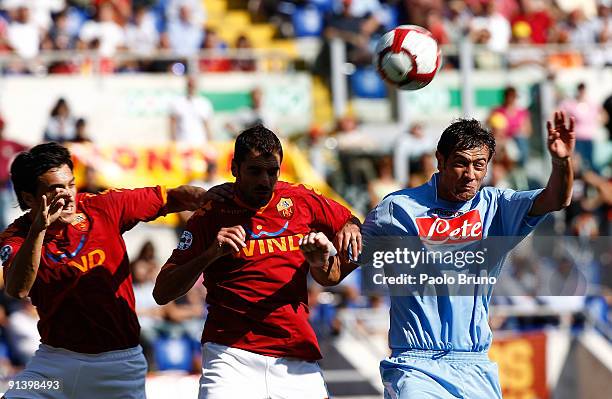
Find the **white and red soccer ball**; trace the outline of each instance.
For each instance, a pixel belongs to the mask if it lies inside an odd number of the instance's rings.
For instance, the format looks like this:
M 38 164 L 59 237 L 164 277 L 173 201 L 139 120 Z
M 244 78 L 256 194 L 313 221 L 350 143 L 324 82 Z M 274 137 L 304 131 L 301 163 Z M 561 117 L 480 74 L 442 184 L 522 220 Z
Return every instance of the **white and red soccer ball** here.
M 427 29 L 414 25 L 401 25 L 383 35 L 376 46 L 375 61 L 378 72 L 385 81 L 403 90 L 416 90 L 424 87 L 432 81 L 440 66 L 441 55 L 439 47 L 432 35 Z

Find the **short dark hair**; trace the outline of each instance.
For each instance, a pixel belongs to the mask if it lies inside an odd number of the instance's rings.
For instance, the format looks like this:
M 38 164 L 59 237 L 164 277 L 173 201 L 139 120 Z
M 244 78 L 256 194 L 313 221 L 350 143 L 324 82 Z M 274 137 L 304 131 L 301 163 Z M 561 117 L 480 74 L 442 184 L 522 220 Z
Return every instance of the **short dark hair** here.
M 265 156 L 275 154 L 279 154 L 282 162 L 283 152 L 281 142 L 273 132 L 262 125 L 256 125 L 243 131 L 236 139 L 234 153 L 234 160 L 238 166 L 244 161 L 249 154 L 253 152 L 257 152 Z
M 38 145 L 28 151 L 20 152 L 13 161 L 10 168 L 11 179 L 20 208 L 25 211 L 30 208 L 23 199 L 21 193 L 26 192 L 35 196 L 39 177 L 51 169 L 58 168 L 66 164 L 72 171 L 73 165 L 70 152 L 66 148 L 55 142 L 51 142 Z
M 437 145 L 437 149 L 446 160 L 454 151 L 465 150 L 486 146 L 489 150 L 489 161 L 495 152 L 495 139 L 493 135 L 488 129 L 484 128 L 478 120 L 474 119 L 458 119 L 446 128 L 442 134 Z

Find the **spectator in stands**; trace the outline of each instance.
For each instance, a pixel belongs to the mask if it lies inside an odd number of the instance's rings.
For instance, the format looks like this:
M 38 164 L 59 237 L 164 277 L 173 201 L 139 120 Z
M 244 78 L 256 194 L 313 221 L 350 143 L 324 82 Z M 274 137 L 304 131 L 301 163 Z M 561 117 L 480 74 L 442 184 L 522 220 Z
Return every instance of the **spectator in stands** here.
M 168 20 L 167 31 L 170 47 L 177 55 L 184 56 L 190 56 L 196 54 L 199 50 L 204 38 L 204 32 L 201 24 L 194 21 L 192 8 L 187 4 L 181 4 L 178 9 L 178 15 Z
M 185 6 L 189 9 L 190 19 L 193 24 L 197 26 L 204 26 L 206 19 L 206 13 L 203 6 L 204 2 L 200 0 L 164 0 L 166 4 L 166 17 L 168 21 L 180 19 L 181 8 Z
M 39 53 L 40 39 L 40 31 L 36 24 L 30 19 L 30 11 L 28 7 L 24 5 L 19 5 L 16 9 L 11 11 L 11 22 L 8 27 L 7 34 L 9 44 L 16 54 L 24 58 L 29 59 L 33 58 Z
M 163 328 L 169 336 L 178 337 L 185 335 L 189 337 L 192 342 L 197 343 L 200 341 L 202 330 L 202 322 L 205 317 L 205 309 L 203 299 L 206 295 L 206 291 L 200 278 L 198 282 L 184 296 L 173 301 L 163 306 L 163 314 L 165 318 L 165 323 Z
M 410 187 L 416 187 L 422 185 L 430 180 L 432 175 L 436 172 L 437 168 L 437 161 L 432 153 L 423 153 L 420 157 L 418 166 L 411 170 L 407 186 Z
M 11 161 L 20 152 L 26 150 L 25 146 L 12 140 L 5 139 L 4 134 L 5 122 L 0 115 L 0 230 L 4 230 L 7 225 L 7 213 L 12 204 L 13 196 L 9 170 Z
M 75 135 L 74 139 L 70 140 L 70 142 L 79 143 L 91 143 L 92 141 L 87 131 L 87 124 L 85 118 L 80 118 L 76 120 L 75 127 Z
M 446 31 L 446 27 L 444 23 L 443 17 L 439 11 L 435 9 L 433 9 L 428 12 L 427 18 L 427 22 L 425 28 L 429 30 L 439 45 L 443 45 L 448 44 L 450 40 Z
M 526 23 L 529 27 L 529 42 L 536 44 L 547 44 L 549 31 L 555 23 L 553 18 L 547 8 L 545 2 L 541 1 L 525 0 L 518 0 L 519 9 L 510 20 L 513 29 L 517 23 Z
M 506 136 L 514 141 L 518 147 L 520 156 L 518 160 L 520 165 L 524 165 L 529 155 L 529 137 L 531 136 L 532 130 L 529 111 L 518 104 L 518 94 L 516 88 L 509 86 L 504 90 L 502 104 L 491 111 L 491 115 L 495 114 L 499 114 L 504 116 L 507 123 L 505 129 Z
M 434 153 L 436 146 L 436 138 L 426 134 L 423 125 L 419 123 L 414 123 L 406 132 L 400 135 L 394 147 L 394 169 L 403 183 L 406 183 L 404 173 L 409 174 L 414 170 L 418 170 L 421 160 L 422 155 L 428 153 Z
M 377 178 L 368 182 L 368 192 L 370 200 L 369 209 L 373 209 L 387 194 L 400 190 L 403 186 L 393 178 L 393 162 L 391 157 L 382 157 L 377 164 Z
M 0 13 L 0 54 L 6 53 L 11 51 L 11 50 L 7 35 L 8 27 L 8 22 L 4 19 L 2 15 Z
M 507 53 L 507 58 L 508 66 L 512 68 L 516 68 L 528 66 L 534 66 L 545 67 L 546 65 L 544 54 L 542 50 L 531 45 L 531 27 L 526 21 L 518 21 L 512 25 L 512 35 L 511 44 L 522 46 L 513 49 Z
M 88 165 L 85 168 L 85 174 L 84 178 L 80 182 L 78 188 L 78 192 L 89 193 L 94 194 L 98 194 L 107 189 L 99 184 L 99 180 L 98 173 L 95 167 Z
M 249 106 L 238 110 L 236 113 L 226 125 L 227 129 L 237 136 L 241 131 L 259 124 L 263 125 L 274 131 L 278 131 L 273 116 L 264 107 L 263 97 L 264 95 L 262 90 L 258 87 L 251 90 L 250 97 L 251 100 Z
M 139 0 L 134 1 L 130 0 L 92 0 L 91 2 L 94 7 L 98 8 L 104 5 L 108 5 L 112 7 L 113 15 L 113 19 L 118 26 L 124 27 L 130 19 L 132 12 L 132 2 L 137 3 L 141 1 Z
M 560 109 L 564 111 L 571 117 L 575 118 L 576 146 L 576 152 L 580 154 L 587 168 L 594 168 L 593 149 L 593 141 L 601 123 L 601 110 L 598 104 L 591 101 L 587 94 L 586 84 L 582 82 L 577 85 L 574 98 L 569 98 L 561 102 Z
M 92 44 L 98 44 L 94 46 L 102 57 L 112 57 L 117 51 L 125 46 L 125 37 L 124 30 L 115 22 L 113 5 L 105 2 L 98 7 L 96 20 L 92 20 L 85 22 L 80 31 L 79 38 L 81 42 L 80 47 L 83 49 L 92 48 Z
M 63 143 L 67 141 L 73 141 L 76 136 L 76 122 L 74 118 L 71 114 L 71 112 L 67 102 L 64 98 L 59 98 L 58 100 L 52 109 L 49 120 L 44 132 L 44 141 L 54 141 L 59 143 Z
M 336 311 L 334 302 L 334 294 L 327 292 L 323 292 L 319 285 L 312 283 L 308 286 L 308 295 L 309 321 L 312 326 L 324 354 L 330 338 L 337 336 L 341 330 L 341 324 L 336 315 Z
M 324 77 L 329 76 L 330 64 L 329 54 L 331 40 L 338 38 L 343 40 L 347 47 L 347 60 L 352 63 L 359 65 L 371 64 L 372 56 L 370 49 L 370 40 L 372 35 L 378 28 L 380 24 L 375 15 L 356 16 L 351 13 L 351 0 L 342 0 L 342 7 L 339 13 L 333 13 L 326 16 L 325 26 L 323 34 L 324 38 L 324 42 L 316 62 L 315 69 L 317 73 Z
M 74 35 L 69 25 L 68 14 L 68 10 L 64 10 L 55 15 L 53 27 L 49 30 L 48 36 L 51 40 L 53 45 L 53 49 L 58 50 L 69 50 L 75 48 L 77 39 Z
M 576 68 L 584 65 L 584 61 L 582 55 L 579 51 L 572 49 L 562 49 L 556 51 L 548 56 L 546 63 L 549 68 L 553 70 L 557 69 Z M 550 37 L 554 38 L 554 43 L 564 46 L 568 45 L 570 40 L 570 32 L 562 27 L 556 27 Z
M 582 46 L 583 47 L 593 46 L 596 42 L 597 38 L 597 25 L 594 21 L 586 19 L 586 18 L 582 10 L 578 8 L 570 12 L 564 25 L 569 34 L 569 43 L 578 47 Z
M 256 62 L 251 53 L 253 47 L 249 39 L 246 35 L 242 34 L 236 39 L 235 49 L 242 51 L 238 58 L 232 60 L 232 65 L 231 70 L 238 71 L 251 72 L 256 70 Z
M 211 128 L 211 123 L 214 113 L 212 103 L 205 97 L 198 95 L 197 88 L 197 80 L 192 76 L 188 76 L 186 80 L 186 95 L 176 99 L 171 105 L 170 112 L 170 139 L 175 142 L 187 144 L 193 146 L 204 146 L 213 136 Z
M 45 32 L 49 31 L 52 25 L 52 15 L 60 12 L 66 8 L 66 0 L 36 0 L 27 2 L 29 7 L 33 22 L 36 24 L 40 31 Z
M 58 50 L 72 50 L 76 47 L 77 39 L 69 25 L 67 10 L 64 10 L 55 15 L 54 22 L 45 39 L 47 49 Z M 59 62 L 54 62 L 49 65 L 49 73 L 76 73 L 78 70 L 78 66 L 72 61 L 57 61 Z
M 25 366 L 37 350 L 40 344 L 40 336 L 38 332 L 37 325 L 39 319 L 37 311 L 28 298 L 19 302 L 20 307 L 9 315 L 7 334 L 10 345 L 13 352 L 13 358 L 19 366 Z
M 496 10 L 496 1 L 490 0 L 482 7 L 482 11 L 473 18 L 470 25 L 470 30 L 474 36 L 482 36 L 486 31 L 488 38 L 486 42 L 488 48 L 495 53 L 503 53 L 508 47 L 511 36 L 511 31 L 509 21 Z
M 151 365 L 153 344 L 159 333 L 163 320 L 163 309 L 157 305 L 152 296 L 155 278 L 160 268 L 155 255 L 155 248 L 152 242 L 148 239 L 143 245 L 138 256 L 132 263 L 130 267 L 132 275 L 136 307 L 136 311 L 141 327 L 141 343 L 146 357 Z
M 125 29 L 126 43 L 127 49 L 141 55 L 146 55 L 151 54 L 157 49 L 159 42 L 159 35 L 156 28 L 154 19 L 152 17 L 148 12 L 148 8 L 143 5 L 138 5 L 134 11 L 133 20 L 129 23 L 127 25 Z
M 226 57 L 224 53 L 227 46 L 221 39 L 215 29 L 208 28 L 206 31 L 204 40 L 202 43 L 202 49 L 207 51 L 207 54 L 199 60 L 200 71 L 205 72 L 225 72 L 231 70 L 232 66 L 232 61 Z

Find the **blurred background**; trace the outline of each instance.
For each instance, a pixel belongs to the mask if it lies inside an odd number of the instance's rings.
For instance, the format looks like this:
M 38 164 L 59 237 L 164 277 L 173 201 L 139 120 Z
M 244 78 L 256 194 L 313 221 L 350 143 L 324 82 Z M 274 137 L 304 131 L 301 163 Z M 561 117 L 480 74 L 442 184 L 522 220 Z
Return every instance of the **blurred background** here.
M 0 224 L 3 228 L 20 214 L 10 185 L 8 168 L 15 153 L 50 139 L 65 143 L 74 153 L 79 190 L 96 193 L 107 188 L 163 184 L 171 186 L 189 183 L 208 187 L 230 179 L 229 168 L 234 137 L 243 129 L 260 122 L 280 134 L 286 151 L 281 178 L 306 183 L 351 206 L 362 217 L 389 192 L 425 183 L 436 169 L 435 146 L 442 131 L 455 117 L 478 117 L 495 133 L 498 148 L 488 173 L 486 185 L 523 190 L 545 186 L 551 164 L 545 150 L 545 122 L 557 108 L 576 118 L 577 153 L 574 158 L 576 177 L 572 206 L 550 218 L 507 260 L 502 287 L 492 301 L 491 322 L 496 338 L 489 355 L 498 362 L 505 399 L 609 397 L 609 382 L 612 377 L 612 328 L 610 317 L 612 270 L 612 1 L 578 0 L 111 0 L 1 0 L 0 11 Z M 200 364 L 199 338 L 206 315 L 203 287 L 199 284 L 183 298 L 159 308 L 151 296 L 156 273 L 172 251 L 188 213 L 140 226 L 126 234 L 142 331 L 142 342 L 151 368 L 147 383 L 148 397 L 195 398 Z M 325 356 L 321 363 L 333 398 L 382 398 L 377 364 L 387 353 L 388 297 L 363 293 L 358 270 L 340 286 L 327 289 L 313 283 L 308 290 L 312 321 Z M 399 24 L 418 24 L 430 30 L 442 48 L 443 60 L 440 72 L 428 87 L 414 92 L 399 92 L 383 83 L 371 63 L 377 38 Z M 4 381 L 23 367 L 38 345 L 36 310 L 27 302 L 0 296 L 0 375 Z M 555 250 L 538 252 L 537 237 L 548 238 Z M 564 296 L 541 296 L 552 286 Z

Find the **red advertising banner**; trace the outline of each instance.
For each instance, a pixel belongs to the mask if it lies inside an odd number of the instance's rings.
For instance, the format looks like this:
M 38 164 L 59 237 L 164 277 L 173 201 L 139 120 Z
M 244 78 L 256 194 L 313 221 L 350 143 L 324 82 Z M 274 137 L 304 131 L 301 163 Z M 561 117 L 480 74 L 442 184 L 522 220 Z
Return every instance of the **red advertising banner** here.
M 546 379 L 546 333 L 538 332 L 495 338 L 489 353 L 490 358 L 498 364 L 501 385 L 504 399 L 549 399 L 549 394 Z

